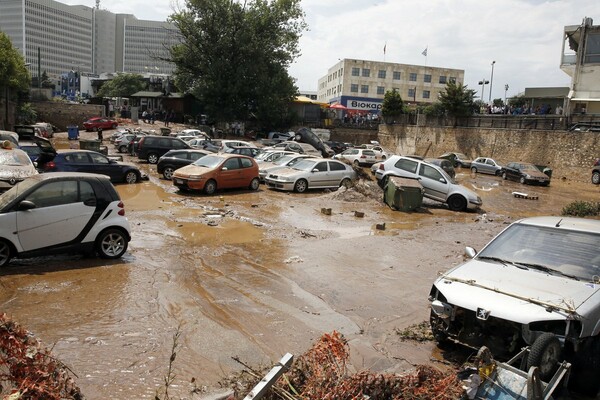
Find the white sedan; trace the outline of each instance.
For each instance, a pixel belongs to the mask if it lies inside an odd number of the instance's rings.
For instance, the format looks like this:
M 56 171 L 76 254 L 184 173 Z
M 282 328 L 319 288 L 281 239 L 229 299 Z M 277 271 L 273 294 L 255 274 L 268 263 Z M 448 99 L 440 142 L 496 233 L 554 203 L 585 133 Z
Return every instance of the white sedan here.
M 333 158 L 341 160 L 345 160 L 357 166 L 370 166 L 377 162 L 377 158 L 375 153 L 373 150 L 367 149 L 352 148 L 346 150 L 343 152 L 334 156 Z
M 309 158 L 299 162 L 291 168 L 285 168 L 268 174 L 265 180 L 266 185 L 270 188 L 297 192 L 302 193 L 309 189 L 337 188 L 343 186 L 348 186 L 356 179 L 357 175 L 351 166 L 337 160 L 317 158 Z

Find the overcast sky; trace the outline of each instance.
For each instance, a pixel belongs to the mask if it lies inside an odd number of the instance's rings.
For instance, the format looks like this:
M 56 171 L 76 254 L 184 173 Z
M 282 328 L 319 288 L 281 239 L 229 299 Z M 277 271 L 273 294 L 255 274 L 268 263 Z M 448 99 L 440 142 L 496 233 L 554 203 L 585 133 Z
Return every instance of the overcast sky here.
M 496 61 L 492 84 L 492 98 L 504 98 L 504 85 L 509 84 L 508 97 L 523 92 L 526 87 L 552 87 L 569 85 L 569 77 L 559 69 L 564 25 L 580 25 L 584 17 L 595 18 L 594 25 L 600 25 L 600 4 L 597 0 L 330 0 L 301 0 L 309 28 L 300 41 L 302 54 L 289 70 L 301 91 L 316 91 L 318 79 L 327 74 L 327 70 L 342 58 L 384 61 L 383 49 L 386 45 L 385 61 L 461 69 L 465 71 L 465 85 L 480 92 L 478 81 L 491 79 L 492 61 Z M 173 11 L 176 4 L 174 0 L 131 0 L 116 2 L 101 0 L 101 7 L 115 13 L 130 13 L 141 19 L 164 21 Z M 67 4 L 81 4 L 93 7 L 96 0 L 61 0 Z M 484 100 L 489 97 L 489 85 L 485 87 Z M 426 57 L 421 54 L 425 48 L 429 49 Z

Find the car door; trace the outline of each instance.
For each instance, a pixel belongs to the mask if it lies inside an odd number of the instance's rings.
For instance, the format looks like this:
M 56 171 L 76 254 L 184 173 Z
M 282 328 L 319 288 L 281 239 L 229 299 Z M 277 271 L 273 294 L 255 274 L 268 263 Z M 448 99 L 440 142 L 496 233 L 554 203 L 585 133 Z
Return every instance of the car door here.
M 518 180 L 520 175 L 520 174 L 517 168 L 518 168 L 518 164 L 516 163 L 509 163 L 505 169 L 505 173 L 507 178 L 513 180 Z
M 234 188 L 240 186 L 240 182 L 242 178 L 242 173 L 239 159 L 240 158 L 236 157 L 229 158 L 223 163 L 219 172 L 219 177 L 217 185 L 222 188 Z
M 312 170 L 308 175 L 309 187 L 326 187 L 331 186 L 331 178 L 328 170 L 328 166 L 326 161 L 316 163 L 313 167 Z
M 64 244 L 83 239 L 81 235 L 92 218 L 96 205 L 96 197 L 89 182 L 72 180 L 45 183 L 23 198 L 35 204 L 35 208 L 22 211 L 15 211 L 18 238 L 24 251 L 32 250 Z
M 120 165 L 116 163 L 112 163 L 108 158 L 101 154 L 97 153 L 87 153 L 91 160 L 91 168 L 88 172 L 93 172 L 109 176 L 112 182 L 117 182 L 122 180 L 123 173 Z
M 330 182 L 330 186 L 335 187 L 339 186 L 342 180 L 347 176 L 348 172 L 345 164 L 336 161 L 330 160 L 332 161 L 328 161 L 329 167 L 329 174 L 331 179 Z
M 425 193 L 428 197 L 441 201 L 445 201 L 448 193 L 449 187 L 448 181 L 444 177 L 438 170 L 426 164 L 421 163 L 418 175 L 422 186 L 424 187 Z
M 486 171 L 487 173 L 492 174 L 496 174 L 497 166 L 494 160 L 490 159 L 486 159 L 485 165 Z
M 92 170 L 91 160 L 86 152 L 70 152 L 63 155 L 63 160 L 62 165 L 58 162 L 58 171 L 77 172 L 96 172 Z

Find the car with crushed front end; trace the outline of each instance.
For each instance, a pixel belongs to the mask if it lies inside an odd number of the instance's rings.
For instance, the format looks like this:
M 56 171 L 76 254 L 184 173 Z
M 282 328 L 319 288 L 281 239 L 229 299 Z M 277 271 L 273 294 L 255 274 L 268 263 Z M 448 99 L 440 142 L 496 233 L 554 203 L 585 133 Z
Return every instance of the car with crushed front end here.
M 288 167 L 269 173 L 265 178 L 265 183 L 269 188 L 288 191 L 294 191 L 298 193 L 302 193 L 310 189 L 336 189 L 342 186 L 350 186 L 357 177 L 356 173 L 351 166 L 344 163 L 338 160 L 318 158 L 308 158 L 300 161 L 292 167 Z
M 565 359 L 572 363 L 574 368 L 571 377 L 582 378 L 578 388 L 595 394 L 600 387 L 597 377 L 600 372 L 600 239 L 600 220 L 559 217 L 529 217 L 515 222 L 501 232 L 478 253 L 472 248 L 466 247 L 467 262 L 451 269 L 435 280 L 429 295 L 431 328 L 438 343 L 451 340 L 476 348 L 487 346 L 495 356 L 505 358 L 511 357 L 525 346 L 530 346 L 527 361 L 527 367 L 538 366 L 542 381 L 552 377 L 560 362 Z
M 193 190 L 198 190 L 210 195 L 221 189 L 246 188 L 253 190 L 258 190 L 260 184 L 258 170 L 258 165 L 253 158 L 246 156 L 234 154 L 221 153 L 207 155 L 190 164 L 175 171 L 172 176 L 173 185 L 182 191 Z
M 107 176 L 95 174 L 62 172 L 35 175 L 24 180 L 0 196 L 0 266 L 4 266 L 13 258 L 24 258 L 64 253 L 98 254 L 101 258 L 114 259 L 121 257 L 126 251 L 131 238 L 129 222 L 125 216 L 124 206 L 117 192 Z
M 38 173 L 30 157 L 25 151 L 18 149 L 12 147 L 12 142 L 6 141 L 2 141 L 0 144 L 0 192 L 8 190 L 15 186 L 18 183 L 31 176 L 38 174 Z
M 470 168 L 472 160 L 468 158 L 465 154 L 457 152 L 447 152 L 436 158 L 446 159 L 452 162 L 454 168 L 462 167 L 463 168 Z

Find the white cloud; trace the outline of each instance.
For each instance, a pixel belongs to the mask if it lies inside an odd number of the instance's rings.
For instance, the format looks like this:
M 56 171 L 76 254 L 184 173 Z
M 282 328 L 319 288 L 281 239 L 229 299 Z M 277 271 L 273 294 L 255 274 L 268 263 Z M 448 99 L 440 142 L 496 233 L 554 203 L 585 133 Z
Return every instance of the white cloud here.
M 493 98 L 504 97 L 504 84 L 510 85 L 508 96 L 522 92 L 526 87 L 569 86 L 569 77 L 559 69 L 564 25 L 579 25 L 585 16 L 594 18 L 594 12 L 598 10 L 598 0 L 557 1 L 541 0 L 439 0 L 433 1 L 409 0 L 302 0 L 309 28 L 300 41 L 302 54 L 290 68 L 290 74 L 295 77 L 301 90 L 316 90 L 318 79 L 327 73 L 327 69 L 343 58 L 383 60 L 383 46 L 387 42 L 386 61 L 424 65 L 465 69 L 465 84 L 476 91 L 482 88 L 476 84 L 483 78 L 490 79 L 491 63 L 494 59 Z M 116 13 L 131 13 L 140 19 L 165 20 L 174 8 L 173 0 L 156 0 L 152 2 L 129 0 L 117 3 L 101 3 L 101 7 Z M 63 0 L 68 4 L 82 4 L 93 7 L 96 0 Z M 428 51 L 427 60 L 421 53 L 427 45 Z

